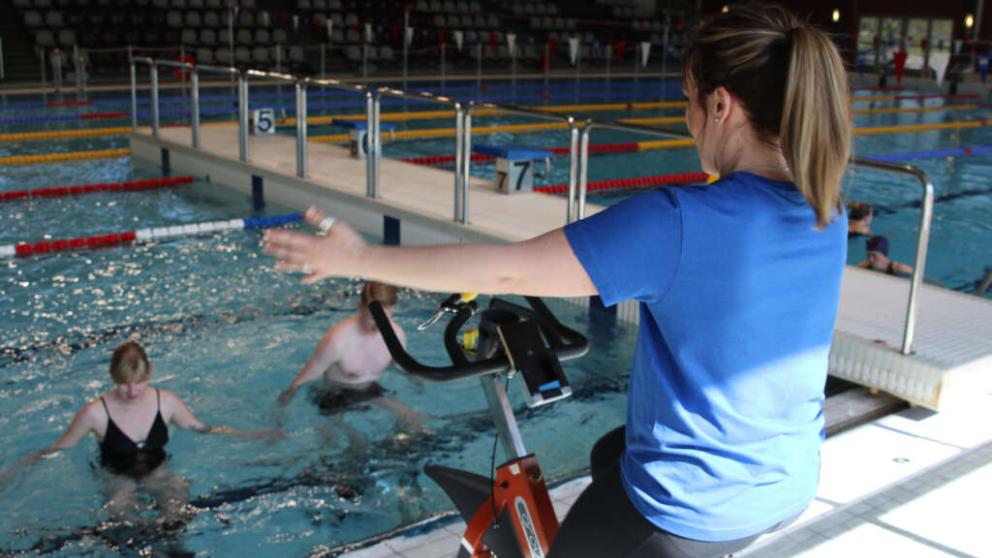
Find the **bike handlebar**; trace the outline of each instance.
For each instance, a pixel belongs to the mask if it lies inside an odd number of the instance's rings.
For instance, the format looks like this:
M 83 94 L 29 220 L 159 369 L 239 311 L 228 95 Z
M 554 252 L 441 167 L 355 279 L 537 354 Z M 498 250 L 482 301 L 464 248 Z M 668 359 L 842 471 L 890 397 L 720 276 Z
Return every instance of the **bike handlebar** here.
M 502 352 L 491 358 L 478 361 L 468 361 L 456 340 L 457 333 L 474 313 L 468 309 L 457 312 L 445 328 L 444 339 L 446 349 L 453 363 L 451 366 L 431 366 L 420 363 L 405 350 L 393 330 L 391 323 L 380 302 L 371 301 L 368 308 L 396 365 L 407 373 L 427 380 L 442 382 L 503 372 L 512 367 L 509 358 Z M 539 297 L 526 297 L 531 309 L 497 298 L 491 299 L 490 308 L 503 308 L 536 321 L 550 345 L 550 350 L 561 360 L 567 360 L 583 356 L 588 350 L 588 340 L 580 333 L 560 323 Z

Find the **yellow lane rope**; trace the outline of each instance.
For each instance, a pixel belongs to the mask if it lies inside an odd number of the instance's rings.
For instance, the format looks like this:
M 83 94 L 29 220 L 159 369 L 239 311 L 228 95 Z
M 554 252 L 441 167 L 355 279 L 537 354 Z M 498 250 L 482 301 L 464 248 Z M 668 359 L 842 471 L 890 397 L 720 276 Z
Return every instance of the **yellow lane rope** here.
M 686 102 L 657 102 L 535 106 L 527 107 L 533 110 L 551 113 L 641 110 L 675 108 L 685 108 Z M 64 139 L 113 135 L 123 135 L 130 132 L 131 127 L 109 127 L 75 130 L 42 131 L 0 134 L 0 142 L 10 142 L 55 139 Z M 861 109 L 854 110 L 855 115 L 917 113 L 976 110 L 984 107 L 976 104 L 964 104 L 960 105 Z M 381 114 L 381 122 L 406 122 L 418 120 L 453 118 L 455 114 L 452 110 L 397 112 Z M 367 119 L 364 113 L 332 115 L 308 117 L 307 122 L 312 125 L 328 125 L 334 120 L 361 121 Z M 647 125 L 654 124 L 670 124 L 682 122 L 683 118 L 679 117 L 652 117 L 623 119 L 622 122 Z M 506 113 L 497 109 L 480 109 L 472 111 L 473 116 L 491 116 Z M 203 122 L 201 126 L 235 125 L 237 120 Z M 293 126 L 296 122 L 296 118 L 286 118 L 276 121 L 279 126 Z M 857 100 L 886 100 L 895 96 L 862 97 Z M 409 136 L 413 137 L 439 137 L 437 136 Z M 324 141 L 346 141 L 344 140 L 320 140 Z
M 0 165 L 20 165 L 39 164 L 106 158 L 124 157 L 130 155 L 130 149 L 125 148 L 123 149 L 114 149 L 57 153 L 0 157 Z
M 88 137 L 108 135 L 121 135 L 131 132 L 131 127 L 109 127 L 107 128 L 97 128 L 85 129 L 63 130 L 41 131 L 0 134 L 0 142 L 9 142 L 35 140 L 58 139 L 62 139 Z
M 892 126 L 864 127 L 854 129 L 854 135 L 869 135 L 889 133 L 900 133 L 950 129 L 973 128 L 985 127 L 992 125 L 992 121 L 984 120 L 978 120 L 974 121 L 967 121 L 925 124 L 916 124 Z
M 860 109 L 855 110 L 854 114 L 858 115 L 879 114 L 923 113 L 928 112 L 937 112 L 946 110 L 950 111 L 973 110 L 983 108 L 979 105 L 975 104 L 962 104 L 960 105 L 928 106 L 924 107 L 910 107 L 888 108 Z
M 0 157 L 0 165 L 18 165 L 39 164 L 102 158 L 124 157 L 130 155 L 130 149 L 109 149 L 103 150 Z M 854 135 L 871 135 L 889 133 L 905 133 L 938 130 L 986 127 L 992 125 L 992 121 L 986 120 L 969 121 L 855 128 Z M 499 125 L 473 127 L 472 135 L 481 136 L 499 133 L 521 133 L 568 128 L 567 123 L 541 123 L 533 124 Z M 455 128 L 436 129 L 400 131 L 390 134 L 396 139 L 455 137 Z M 693 141 L 688 138 L 637 142 L 640 151 L 689 147 L 693 145 Z M 347 133 L 333 135 L 313 136 L 309 139 L 315 142 L 330 143 L 345 142 L 349 139 Z M 627 119 L 627 122 L 642 123 L 647 119 Z M 653 120 L 660 121 L 668 117 L 661 117 Z

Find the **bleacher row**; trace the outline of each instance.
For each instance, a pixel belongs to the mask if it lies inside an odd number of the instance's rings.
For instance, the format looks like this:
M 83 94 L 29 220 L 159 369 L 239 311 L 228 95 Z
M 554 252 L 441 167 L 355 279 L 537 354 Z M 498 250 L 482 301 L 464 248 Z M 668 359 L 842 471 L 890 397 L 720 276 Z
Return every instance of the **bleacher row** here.
M 510 61 L 511 55 L 506 39 L 506 32 L 517 33 L 516 58 L 524 62 L 541 60 L 549 42 L 554 60 L 568 60 L 568 38 L 580 37 L 582 60 L 601 61 L 611 54 L 605 46 L 618 40 L 613 27 L 604 32 L 598 19 L 581 20 L 562 13 L 559 4 L 550 1 L 520 0 L 510 3 L 481 0 L 417 0 L 415 4 L 404 0 L 296 0 L 295 10 L 275 13 L 256 9 L 254 0 L 239 0 L 237 10 L 228 9 L 224 0 L 13 0 L 39 48 L 79 46 L 86 50 L 133 45 L 182 48 L 200 63 L 269 66 L 280 60 L 285 68 L 313 71 L 305 66 L 309 58 L 311 67 L 322 42 L 328 58 L 348 60 L 354 67 L 366 57 L 372 62 L 393 63 L 403 48 L 402 24 L 406 18 L 414 29 L 410 59 L 411 66 L 420 62 L 437 64 L 439 43 L 448 44 L 448 60 L 475 60 L 479 48 L 485 61 Z M 623 43 L 630 29 L 641 35 L 629 41 L 647 40 L 660 45 L 663 22 L 651 19 L 634 19 L 615 27 L 623 33 Z M 620 8 L 634 15 L 639 14 L 628 0 L 599 0 L 606 10 Z M 455 29 L 462 33 L 464 49 L 455 49 Z

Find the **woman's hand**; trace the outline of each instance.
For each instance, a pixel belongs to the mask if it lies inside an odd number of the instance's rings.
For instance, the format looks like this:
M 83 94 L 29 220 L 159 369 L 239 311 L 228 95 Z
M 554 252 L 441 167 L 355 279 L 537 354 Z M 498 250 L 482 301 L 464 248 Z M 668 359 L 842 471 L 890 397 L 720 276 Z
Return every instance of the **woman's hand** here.
M 270 230 L 266 232 L 263 241 L 264 252 L 278 259 L 275 268 L 283 271 L 304 273 L 302 283 L 312 283 L 328 277 L 354 275 L 355 264 L 360 261 L 367 244 L 361 236 L 349 226 L 344 223 L 332 220 L 321 210 L 315 207 L 310 207 L 305 211 L 304 220 L 320 229 L 322 234 L 314 235 L 299 232 L 280 230 Z

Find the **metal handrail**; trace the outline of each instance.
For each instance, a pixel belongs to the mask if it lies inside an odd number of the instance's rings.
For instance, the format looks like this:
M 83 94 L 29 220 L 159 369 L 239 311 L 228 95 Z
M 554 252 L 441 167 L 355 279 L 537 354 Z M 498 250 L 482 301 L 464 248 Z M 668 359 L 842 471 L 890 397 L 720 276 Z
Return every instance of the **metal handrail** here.
M 305 178 L 307 174 L 306 99 L 306 88 L 305 79 L 290 74 L 252 69 L 246 69 L 238 80 L 239 98 L 239 109 L 243 106 L 243 110 L 239 110 L 239 120 L 245 120 L 245 127 L 247 131 L 248 90 L 248 81 L 250 77 L 264 78 L 294 83 L 295 87 L 295 93 L 297 128 L 296 140 L 297 176 Z M 246 162 L 248 149 L 247 132 L 239 136 L 239 150 L 243 155 L 241 160 Z
M 196 64 L 186 64 L 190 69 L 191 99 L 191 132 L 192 146 L 198 149 L 200 146 L 200 117 L 199 102 L 200 98 L 199 93 L 199 73 L 202 72 L 232 75 L 236 75 L 240 72 L 237 68 L 231 67 Z
M 911 278 L 910 293 L 906 313 L 901 351 L 905 355 L 911 354 L 912 343 L 914 338 L 916 322 L 918 317 L 918 299 L 924 276 L 930 231 L 931 231 L 935 193 L 934 185 L 926 173 L 917 166 L 905 164 L 897 164 L 856 157 L 852 157 L 851 162 L 855 165 L 882 171 L 912 176 L 920 183 L 922 190 L 922 199 L 915 259 Z
M 679 139 L 692 139 L 686 135 L 662 130 L 652 127 L 635 124 L 629 124 L 612 121 L 599 122 L 587 118 L 581 132 L 578 178 L 578 195 L 576 219 L 581 219 L 585 217 L 588 176 L 588 159 L 589 137 L 593 129 L 600 128 L 639 133 L 661 137 L 669 137 Z
M 463 141 L 465 113 L 464 105 L 458 100 L 425 92 L 411 93 L 387 87 L 380 87 L 375 90 L 368 116 L 368 163 L 369 181 L 368 196 L 376 199 L 379 194 L 379 182 L 381 158 L 381 97 L 389 97 L 419 101 L 434 102 L 453 106 L 455 113 L 456 135 L 454 193 L 454 222 L 467 224 L 467 199 L 468 181 L 463 179 L 463 174 L 459 171 L 468 157 L 465 152 L 465 146 Z
M 132 111 L 132 129 L 137 129 L 136 67 L 137 62 L 149 64 L 151 80 L 152 110 L 152 135 L 157 138 L 159 133 L 158 110 L 158 74 L 155 65 L 155 61 L 149 57 L 134 57 L 132 56 L 130 60 L 130 68 Z
M 334 79 L 327 79 L 305 78 L 304 82 L 308 85 L 310 84 L 332 89 L 363 94 L 366 99 L 367 112 L 366 117 L 371 122 L 372 101 L 370 92 L 366 86 L 346 83 L 342 81 Z M 305 138 L 306 130 L 306 107 L 303 105 L 302 132 Z M 371 172 L 367 161 L 367 192 L 370 188 Z M 297 131 L 300 135 L 301 121 L 300 115 L 298 112 L 297 117 Z
M 918 312 L 919 294 L 923 282 L 929 238 L 932 224 L 934 197 L 934 186 L 927 174 L 917 166 L 905 164 L 896 164 L 852 156 L 850 163 L 858 167 L 864 167 L 891 173 L 908 175 L 918 180 L 922 188 L 922 198 L 916 252 L 906 313 L 901 351 L 905 355 L 911 354 Z M 589 135 L 594 128 L 604 128 L 686 139 L 693 139 L 688 135 L 662 131 L 643 126 L 613 122 L 594 122 L 588 119 L 581 133 L 578 217 L 584 217 L 587 177 Z
M 569 115 L 565 116 L 515 105 L 506 105 L 483 102 L 471 101 L 468 106 L 465 117 L 464 136 L 464 184 L 469 184 L 470 177 L 472 149 L 471 140 L 472 118 L 471 114 L 474 109 L 481 108 L 498 111 L 503 113 L 538 118 L 568 124 L 570 137 L 568 195 L 566 212 L 566 222 L 570 223 L 576 219 L 575 202 L 579 156 L 579 125 L 575 117 Z M 467 199 L 468 189 L 466 185 L 465 200 L 467 215 Z

